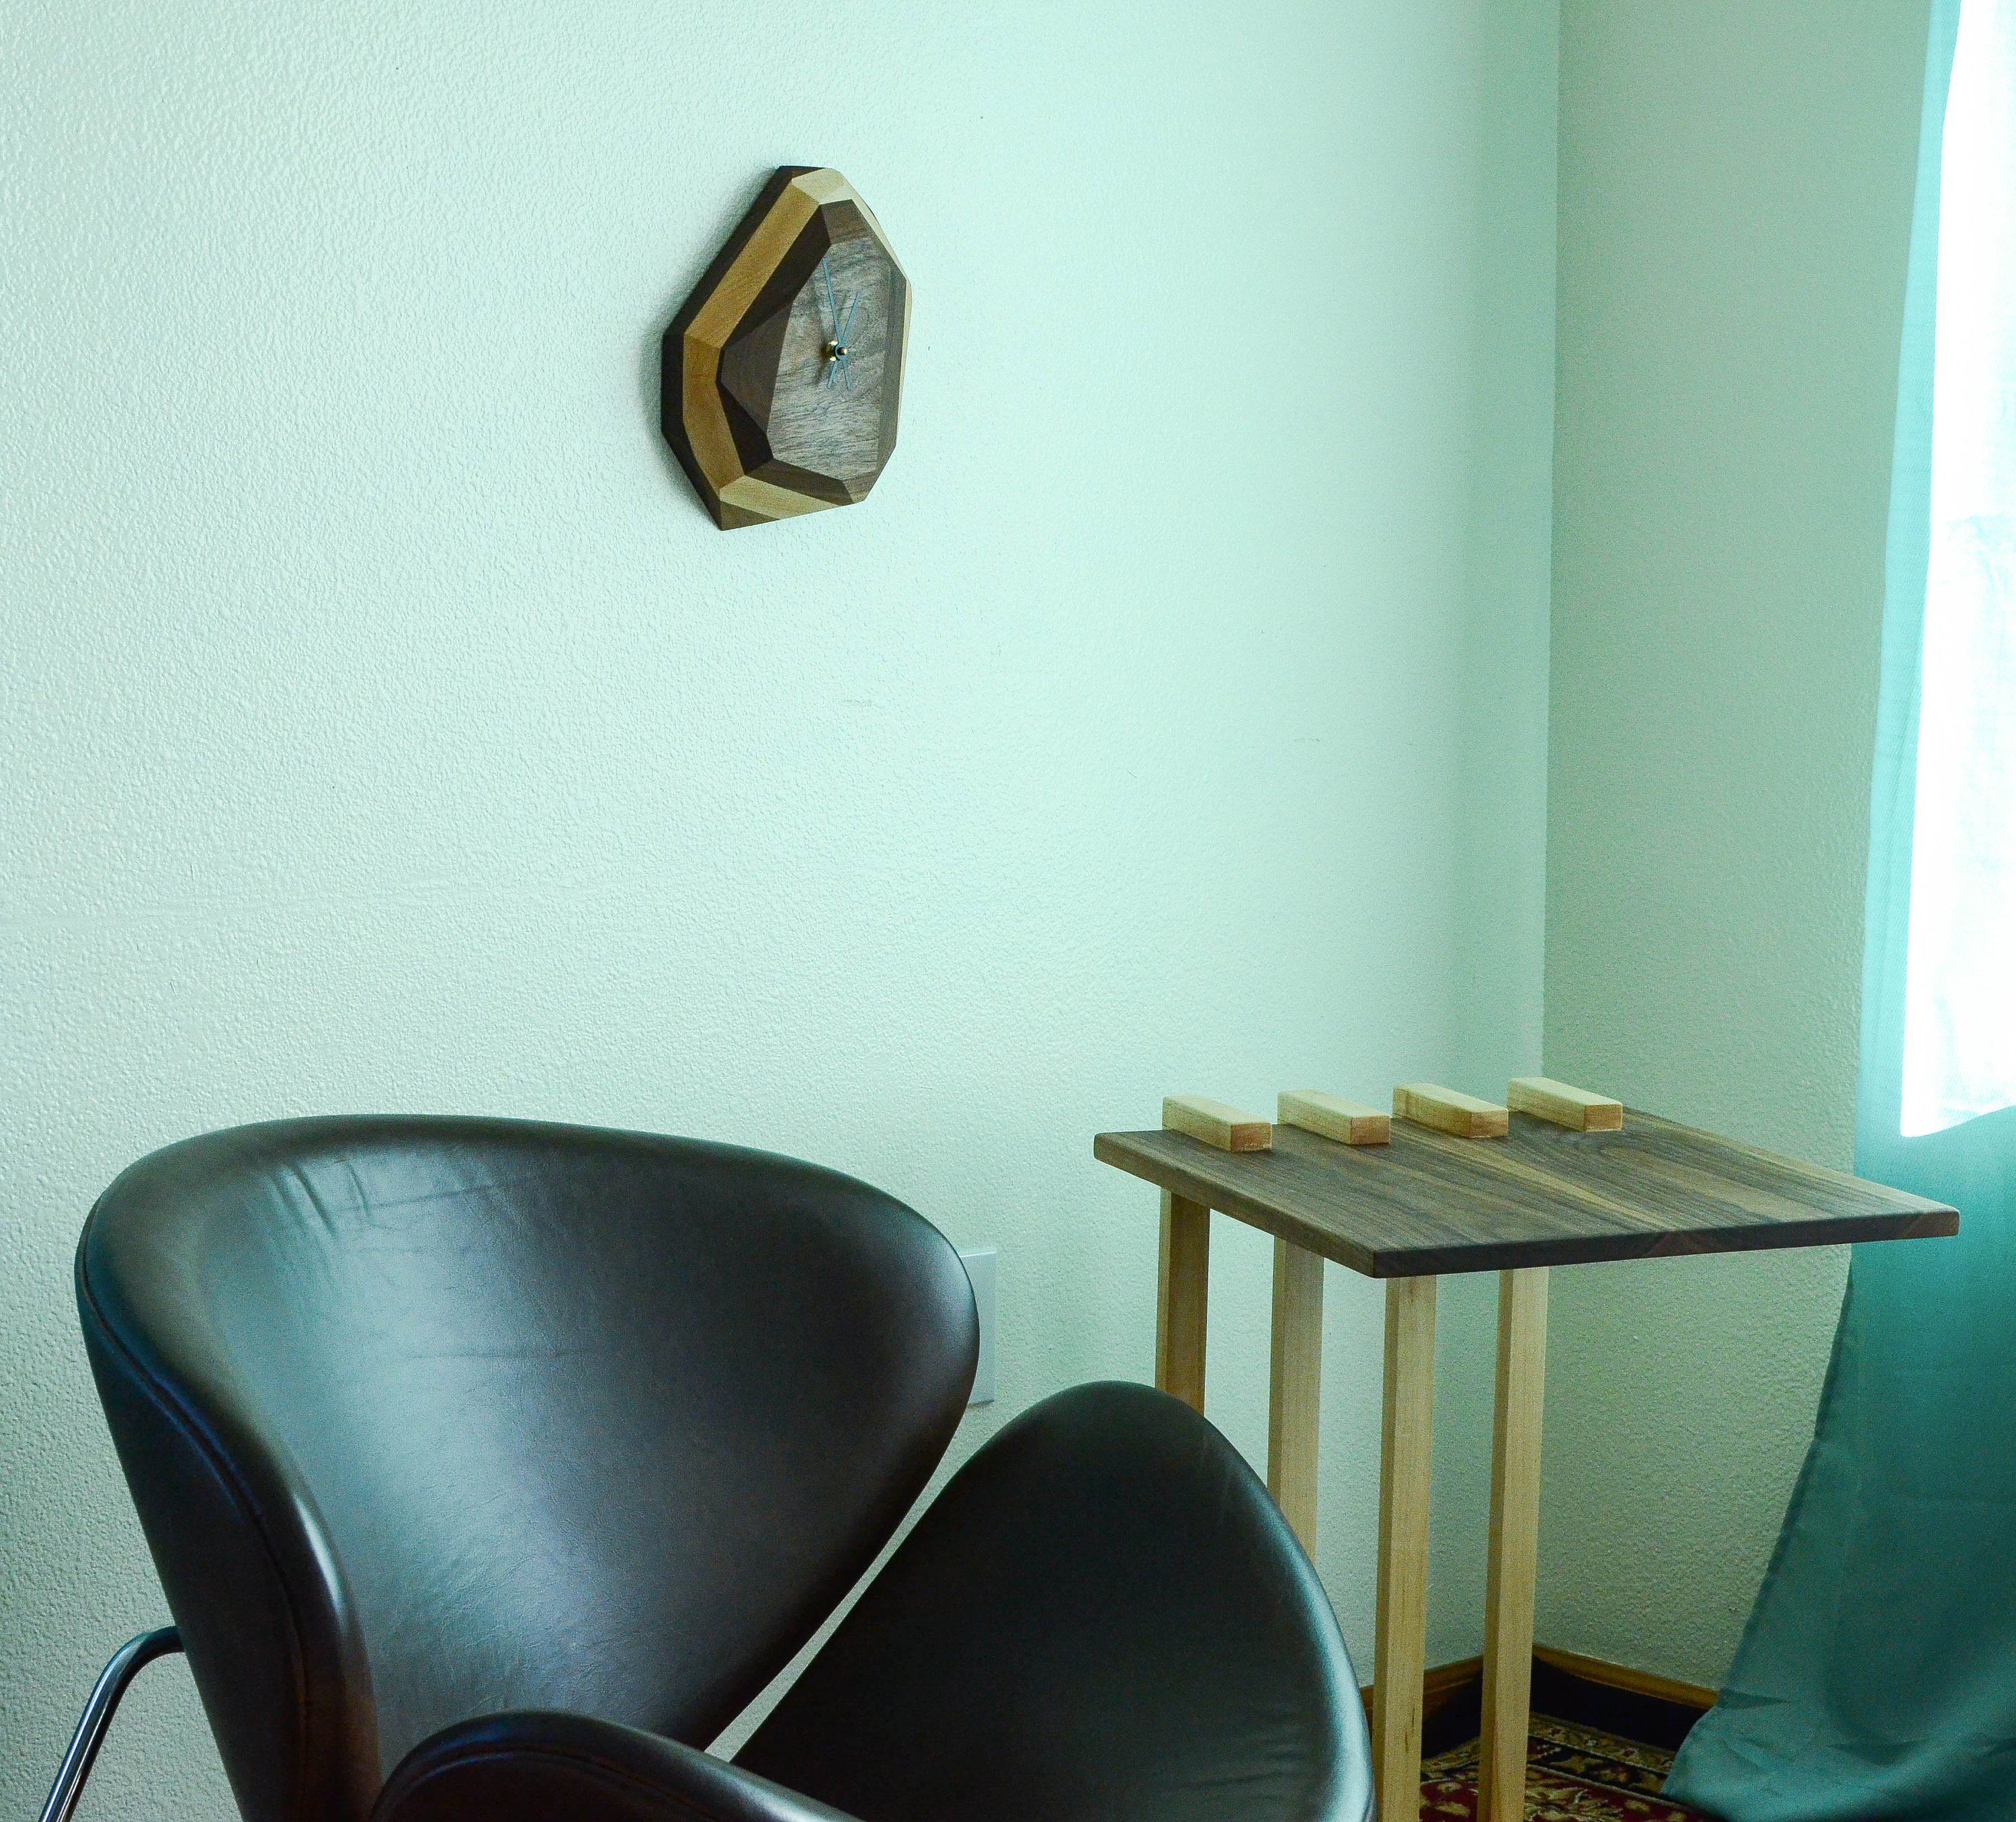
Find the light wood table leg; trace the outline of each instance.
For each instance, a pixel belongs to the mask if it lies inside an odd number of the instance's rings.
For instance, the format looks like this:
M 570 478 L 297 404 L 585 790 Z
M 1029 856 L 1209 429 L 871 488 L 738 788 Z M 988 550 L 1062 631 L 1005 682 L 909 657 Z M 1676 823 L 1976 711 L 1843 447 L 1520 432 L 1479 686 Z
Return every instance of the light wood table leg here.
M 1419 1822 L 1424 1680 L 1436 1282 L 1431 1276 L 1388 1281 L 1373 1729 L 1373 1747 L 1377 1822 Z
M 1479 1778 L 1479 1822 L 1523 1822 L 1534 1626 L 1549 1273 L 1543 1267 L 1501 1273 Z
M 1276 1237 L 1274 1251 L 1268 1471 L 1268 1488 L 1306 1551 L 1314 1554 L 1316 1522 L 1324 1259 L 1320 1255 Z
M 1163 1193 L 1159 1263 L 1155 1383 L 1158 1388 L 1183 1400 L 1201 1414 L 1204 1411 L 1210 1211 L 1205 1206 Z

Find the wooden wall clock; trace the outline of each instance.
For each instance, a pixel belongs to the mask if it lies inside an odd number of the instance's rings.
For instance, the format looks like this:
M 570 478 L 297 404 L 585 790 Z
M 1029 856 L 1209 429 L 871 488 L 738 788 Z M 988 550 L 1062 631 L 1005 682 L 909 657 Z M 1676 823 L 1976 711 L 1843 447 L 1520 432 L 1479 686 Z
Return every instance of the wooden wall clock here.
M 664 436 L 719 526 L 731 529 L 859 501 L 874 485 L 895 447 L 909 311 L 909 286 L 872 214 L 843 176 L 831 169 L 786 167 L 776 172 L 673 320 L 664 338 L 661 421 Z

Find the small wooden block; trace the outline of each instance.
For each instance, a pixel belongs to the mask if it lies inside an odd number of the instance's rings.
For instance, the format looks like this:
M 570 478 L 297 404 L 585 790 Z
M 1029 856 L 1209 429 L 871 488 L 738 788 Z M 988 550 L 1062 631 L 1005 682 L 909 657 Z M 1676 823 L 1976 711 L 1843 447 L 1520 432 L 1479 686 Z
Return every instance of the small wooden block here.
M 1161 1103 L 1161 1123 L 1173 1133 L 1185 1133 L 1222 1151 L 1272 1151 L 1274 1148 L 1274 1124 L 1201 1094 L 1167 1094 Z
M 1508 1108 L 1469 1096 L 1437 1083 L 1413 1083 L 1395 1087 L 1393 1099 L 1393 1116 L 1460 1137 L 1478 1139 L 1505 1137 L 1509 1131 Z
M 1353 1146 L 1384 1145 L 1391 1142 L 1390 1116 L 1377 1109 L 1318 1091 L 1283 1091 L 1278 1098 L 1277 1123 L 1298 1127 L 1341 1143 Z
M 1507 1087 L 1507 1107 L 1574 1130 L 1612 1131 L 1622 1129 L 1624 1109 L 1621 1102 L 1547 1078 L 1537 1076 L 1512 1079 Z
M 1273 1124 L 1218 1101 L 1200 1096 L 1187 1095 L 1165 1098 L 1161 1123 L 1165 1129 L 1182 1132 L 1221 1150 L 1234 1152 L 1270 1150 L 1273 1145 Z

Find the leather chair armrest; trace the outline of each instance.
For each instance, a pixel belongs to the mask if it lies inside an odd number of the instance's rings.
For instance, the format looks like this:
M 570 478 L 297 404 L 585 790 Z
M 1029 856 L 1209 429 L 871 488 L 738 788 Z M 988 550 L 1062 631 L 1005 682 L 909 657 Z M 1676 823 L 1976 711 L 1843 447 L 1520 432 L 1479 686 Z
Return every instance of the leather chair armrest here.
M 736 1757 L 748 1770 L 879 1822 L 1366 1822 L 1371 1801 L 1369 1740 L 1357 1680 L 1320 1582 L 1263 1485 L 1220 1434 L 1182 1401 L 1139 1385 L 1108 1383 L 1077 1386 L 1031 1407 L 999 1432 L 953 1478 Z
M 852 1817 L 704 1752 L 663 1737 L 578 1715 L 555 1712 L 512 1712 L 483 1717 L 447 1727 L 416 1747 L 395 1770 L 374 1806 L 372 1822 L 855 1822 Z

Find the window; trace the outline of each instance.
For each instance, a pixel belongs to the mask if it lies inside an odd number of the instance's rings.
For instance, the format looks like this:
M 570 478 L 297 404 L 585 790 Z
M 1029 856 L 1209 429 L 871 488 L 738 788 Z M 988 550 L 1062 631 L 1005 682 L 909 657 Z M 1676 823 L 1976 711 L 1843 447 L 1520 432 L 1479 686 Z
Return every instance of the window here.
M 1906 985 L 1902 1131 L 1906 1137 L 1937 1131 L 2016 1102 L 2016 0 L 1964 0 L 1943 130 L 1931 437 L 1931 509 Z

